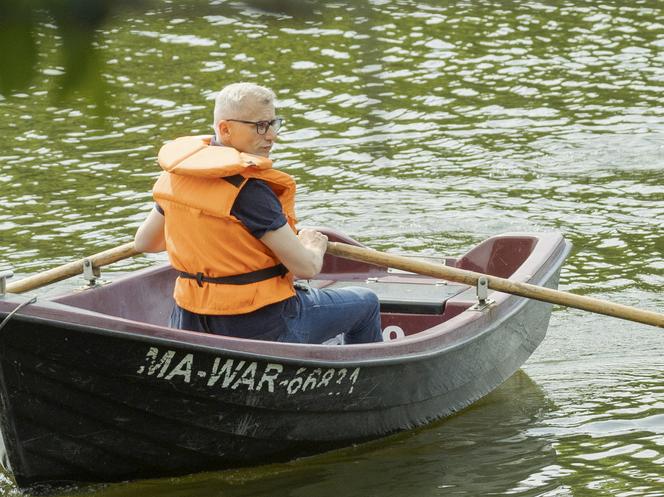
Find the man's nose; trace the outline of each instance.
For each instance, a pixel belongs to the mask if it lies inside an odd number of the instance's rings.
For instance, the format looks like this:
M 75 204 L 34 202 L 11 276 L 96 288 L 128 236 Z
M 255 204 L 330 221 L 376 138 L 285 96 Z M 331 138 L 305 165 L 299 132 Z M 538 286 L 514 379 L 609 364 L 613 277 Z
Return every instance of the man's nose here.
M 277 133 L 273 128 L 272 126 L 269 126 L 267 131 L 264 136 L 265 136 L 266 139 L 271 141 L 275 141 L 277 137 Z

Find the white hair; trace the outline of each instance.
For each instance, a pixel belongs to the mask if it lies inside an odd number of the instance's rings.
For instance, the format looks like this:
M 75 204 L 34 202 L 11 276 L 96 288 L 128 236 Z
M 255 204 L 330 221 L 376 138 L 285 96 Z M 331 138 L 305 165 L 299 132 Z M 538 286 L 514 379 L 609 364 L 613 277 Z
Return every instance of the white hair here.
M 251 108 L 256 105 L 273 105 L 276 97 L 273 91 L 257 84 L 240 82 L 231 84 L 223 88 L 217 95 L 215 99 L 214 116 L 213 126 L 217 140 L 221 140 L 218 134 L 218 125 L 221 120 L 228 119 L 241 119 L 246 111 L 247 108 Z

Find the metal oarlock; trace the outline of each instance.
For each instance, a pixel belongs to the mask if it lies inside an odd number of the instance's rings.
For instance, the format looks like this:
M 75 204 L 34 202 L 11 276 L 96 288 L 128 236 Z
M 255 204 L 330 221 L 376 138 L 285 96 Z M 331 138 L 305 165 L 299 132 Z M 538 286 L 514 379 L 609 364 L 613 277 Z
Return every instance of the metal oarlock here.
M 488 288 L 489 290 L 488 279 L 484 276 L 480 276 L 477 281 L 476 290 L 478 301 L 479 302 L 470 308 L 472 310 L 481 311 L 491 306 L 495 301 L 491 299 L 488 299 Z
M 488 296 L 488 280 L 483 276 L 478 278 L 477 287 L 477 292 L 478 302 L 481 306 L 485 304 Z
M 97 279 L 100 278 L 101 274 L 100 268 L 93 265 L 91 260 L 86 257 L 83 261 L 83 276 L 86 281 L 87 279 L 87 287 L 93 287 L 98 285 Z
M 5 271 L 0 271 L 0 297 L 4 296 L 6 293 L 7 286 L 7 282 L 6 280 L 14 276 L 14 275 L 13 271 L 9 270 L 3 270 Z

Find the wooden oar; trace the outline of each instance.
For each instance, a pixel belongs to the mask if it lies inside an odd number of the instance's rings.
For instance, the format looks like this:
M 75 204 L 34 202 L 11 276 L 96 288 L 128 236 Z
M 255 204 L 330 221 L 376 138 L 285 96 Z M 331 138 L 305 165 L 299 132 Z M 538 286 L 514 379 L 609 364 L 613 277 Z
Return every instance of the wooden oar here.
M 476 285 L 479 278 L 485 276 L 490 289 L 533 299 L 624 319 L 654 326 L 664 327 L 664 314 L 615 303 L 546 288 L 530 284 L 510 281 L 506 279 L 475 272 L 412 259 L 407 257 L 389 254 L 361 247 L 335 242 L 328 242 L 327 253 L 349 259 L 384 266 L 470 285 Z M 83 273 L 85 258 L 32 276 L 7 285 L 7 292 L 20 293 L 35 289 Z M 137 255 L 132 241 L 123 245 L 98 253 L 87 258 L 96 268 Z
M 664 314 L 632 307 L 589 297 L 582 296 L 525 283 L 515 282 L 502 278 L 452 267 L 416 260 L 406 257 L 389 254 L 361 247 L 335 242 L 328 242 L 327 253 L 348 259 L 384 266 L 470 285 L 476 285 L 479 278 L 483 276 L 487 279 L 489 289 L 533 299 L 624 319 L 654 326 L 664 327 Z
M 99 267 L 131 257 L 140 253 L 135 250 L 133 241 L 125 244 L 61 266 L 33 275 L 12 283 L 7 284 L 6 292 L 15 293 L 20 293 L 36 289 L 68 278 L 83 273 L 85 260 L 89 260 L 94 267 Z

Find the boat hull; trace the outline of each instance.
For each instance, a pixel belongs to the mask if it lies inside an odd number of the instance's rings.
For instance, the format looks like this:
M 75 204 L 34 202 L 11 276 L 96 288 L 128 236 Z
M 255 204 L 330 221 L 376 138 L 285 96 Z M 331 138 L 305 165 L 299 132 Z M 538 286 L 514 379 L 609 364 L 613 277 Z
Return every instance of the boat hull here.
M 260 353 L 231 346 L 223 348 L 201 340 L 174 339 L 169 333 L 135 333 L 130 324 L 118 329 L 56 320 L 36 314 L 16 316 L 0 335 L 0 383 L 3 407 L 0 419 L 13 474 L 20 488 L 41 484 L 59 485 L 74 482 L 100 482 L 164 476 L 284 461 L 366 441 L 418 426 L 456 412 L 489 393 L 521 367 L 545 336 L 551 312 L 551 304 L 508 296 L 503 303 L 479 312 L 473 319 L 459 319 L 460 325 L 426 332 L 398 355 L 365 354 L 326 356 L 327 351 L 306 354 Z M 563 247 L 549 265 L 542 268 L 538 283 L 553 288 L 557 286 L 560 264 L 569 250 Z

